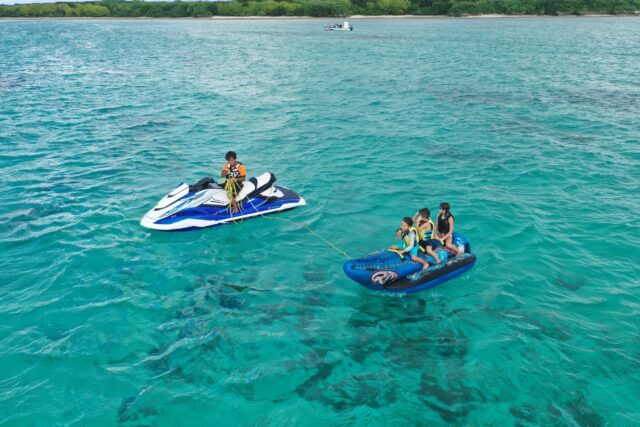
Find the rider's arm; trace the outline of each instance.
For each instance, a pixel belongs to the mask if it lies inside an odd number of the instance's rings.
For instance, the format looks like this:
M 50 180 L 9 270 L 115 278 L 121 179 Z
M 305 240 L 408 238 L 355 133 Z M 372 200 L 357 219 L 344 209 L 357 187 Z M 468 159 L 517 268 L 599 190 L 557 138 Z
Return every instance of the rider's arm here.
M 221 177 L 225 178 L 228 173 L 228 170 L 227 165 L 224 165 L 222 169 L 221 176 Z

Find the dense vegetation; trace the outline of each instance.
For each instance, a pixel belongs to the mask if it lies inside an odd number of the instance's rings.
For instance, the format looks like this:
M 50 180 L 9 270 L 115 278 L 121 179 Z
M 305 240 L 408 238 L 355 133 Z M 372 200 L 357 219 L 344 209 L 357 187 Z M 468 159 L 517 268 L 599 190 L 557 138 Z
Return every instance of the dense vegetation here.
M 274 0 L 234 0 L 222 2 L 179 2 L 107 1 L 82 3 L 62 2 L 58 3 L 0 6 L 0 17 L 197 17 L 220 16 L 312 16 L 316 17 L 329 16 L 336 17 L 356 14 L 369 15 L 399 15 L 404 14 L 427 15 L 450 15 L 454 16 L 482 14 L 544 14 L 548 15 L 598 13 L 618 14 L 640 12 L 640 0 L 288 0 L 284 1 Z

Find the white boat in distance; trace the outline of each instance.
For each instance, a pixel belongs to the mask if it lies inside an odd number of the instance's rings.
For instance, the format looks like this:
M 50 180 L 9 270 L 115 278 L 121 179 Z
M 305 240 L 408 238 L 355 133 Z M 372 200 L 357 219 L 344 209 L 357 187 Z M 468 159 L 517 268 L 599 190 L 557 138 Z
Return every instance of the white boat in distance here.
M 350 22 L 345 21 L 344 23 L 340 24 L 325 25 L 324 30 L 331 31 L 353 31 L 353 26 L 348 23 Z

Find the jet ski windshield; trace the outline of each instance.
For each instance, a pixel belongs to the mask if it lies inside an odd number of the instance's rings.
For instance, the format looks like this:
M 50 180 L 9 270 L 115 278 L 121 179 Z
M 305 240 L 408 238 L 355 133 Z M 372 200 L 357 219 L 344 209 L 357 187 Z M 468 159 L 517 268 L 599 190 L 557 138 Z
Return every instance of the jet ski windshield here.
M 201 191 L 206 189 L 217 188 L 223 188 L 211 177 L 208 176 L 201 179 L 195 184 L 189 186 L 189 192 L 196 192 Z

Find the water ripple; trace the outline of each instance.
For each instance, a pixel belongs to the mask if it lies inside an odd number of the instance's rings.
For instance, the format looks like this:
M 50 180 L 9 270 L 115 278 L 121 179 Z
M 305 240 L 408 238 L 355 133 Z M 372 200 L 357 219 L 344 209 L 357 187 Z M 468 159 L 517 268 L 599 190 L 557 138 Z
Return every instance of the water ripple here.
M 640 31 L 635 19 L 578 19 L 476 20 L 358 20 L 354 34 L 325 34 L 316 20 L 220 21 L 126 20 L 0 21 L 0 196 L 0 364 L 0 424 L 182 424 L 186 416 L 197 424 L 215 417 L 242 425 L 382 425 L 393 419 L 399 424 L 523 424 L 632 425 L 640 423 L 636 392 L 639 388 L 640 228 L 633 214 L 639 212 Z M 405 298 L 367 292 L 343 276 L 340 255 L 305 231 L 307 226 L 355 256 L 391 244 L 398 219 L 426 205 L 434 210 L 443 199 L 453 204 L 458 228 L 470 238 L 479 261 L 472 272 L 431 291 Z M 195 233 L 155 234 L 138 226 L 139 217 L 177 183 L 217 174 L 227 149 L 236 149 L 252 175 L 268 170 L 307 198 L 308 206 L 282 215 L 295 223 L 262 219 Z

